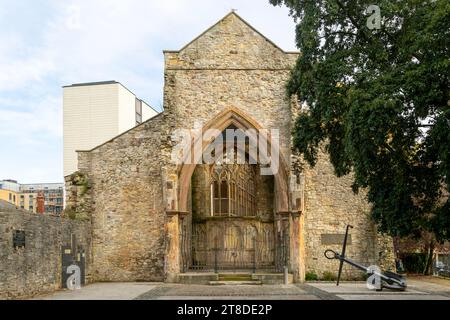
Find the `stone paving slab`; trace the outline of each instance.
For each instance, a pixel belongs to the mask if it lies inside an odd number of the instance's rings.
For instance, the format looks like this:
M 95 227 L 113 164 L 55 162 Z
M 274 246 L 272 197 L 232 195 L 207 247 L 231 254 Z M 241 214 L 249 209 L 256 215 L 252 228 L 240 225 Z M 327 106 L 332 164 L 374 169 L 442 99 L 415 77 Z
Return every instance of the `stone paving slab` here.
M 42 296 L 34 299 L 45 300 L 129 300 L 133 299 L 140 300 L 316 300 L 320 299 L 327 300 L 450 300 L 450 287 L 447 282 L 435 283 L 418 279 L 408 280 L 408 289 L 404 292 L 391 291 L 386 289 L 381 292 L 371 291 L 366 288 L 365 282 L 342 282 L 338 288 L 334 282 L 308 282 L 304 284 L 276 285 L 228 285 L 222 286 L 155 283 L 101 283 L 91 284 L 77 291 L 62 290 L 50 295 Z
M 316 296 L 312 295 L 303 294 L 301 295 L 294 295 L 272 296 L 164 296 L 158 297 L 152 300 L 251 300 L 255 301 L 256 300 L 260 301 L 264 300 L 320 300 L 320 298 Z
M 407 279 L 408 283 L 408 286 L 412 288 L 412 289 L 416 288 L 420 288 L 420 290 L 431 293 L 437 293 L 448 296 L 450 297 L 450 280 L 444 279 L 429 279 L 429 277 L 418 277 L 416 278 Z
M 406 291 L 400 293 L 396 291 L 385 289 L 380 292 L 373 290 L 369 290 L 366 286 L 366 282 L 344 282 L 337 286 L 335 282 L 319 283 L 312 283 L 308 282 L 308 285 L 332 294 L 352 294 L 371 295 L 382 294 L 391 295 L 400 294 L 404 295 L 421 294 L 426 294 L 426 292 L 417 290 L 417 289 L 412 287 L 408 287 Z
M 162 299 L 166 297 L 176 297 L 181 298 L 185 297 L 192 299 L 195 297 L 201 299 L 218 299 L 221 297 L 226 297 L 226 299 L 230 299 L 234 297 L 238 299 L 261 299 L 265 298 L 281 300 L 294 297 L 303 298 L 312 298 L 313 296 L 295 285 L 261 285 L 257 286 L 251 285 L 221 286 L 199 285 L 178 285 L 173 284 L 169 285 L 165 285 L 154 289 L 136 298 L 141 300 L 154 299 Z
M 159 283 L 97 283 L 88 285 L 79 290 L 61 290 L 49 295 L 40 296 L 33 299 L 34 300 L 131 300 L 146 292 L 158 287 Z
M 403 294 L 389 294 L 391 295 L 384 294 L 380 294 L 376 295 L 372 294 L 363 295 L 359 294 L 357 295 L 338 295 L 339 298 L 346 300 L 450 300 L 450 298 L 443 296 L 439 295 L 423 294 L 418 295 L 416 294 L 411 294 L 407 295 Z
M 450 300 L 450 296 L 447 296 L 445 290 L 449 288 L 444 285 L 435 284 L 417 280 L 408 281 L 408 288 L 403 292 L 396 291 L 385 289 L 379 292 L 367 289 L 365 282 L 347 282 L 341 283 L 338 287 L 334 282 L 320 283 L 308 283 L 308 286 L 315 288 L 321 291 L 334 296 L 339 299 L 348 300 Z

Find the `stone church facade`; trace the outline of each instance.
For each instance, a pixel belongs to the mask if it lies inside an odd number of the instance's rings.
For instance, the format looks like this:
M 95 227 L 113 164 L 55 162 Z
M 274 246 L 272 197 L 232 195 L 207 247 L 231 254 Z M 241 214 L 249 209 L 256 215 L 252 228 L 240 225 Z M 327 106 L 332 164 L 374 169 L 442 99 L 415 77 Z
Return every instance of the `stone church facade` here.
M 327 157 L 322 150 L 316 167 L 312 168 L 302 162 L 301 157 L 292 152 L 291 131 L 296 114 L 302 111 L 297 102 L 286 95 L 285 86 L 299 53 L 284 52 L 236 14 L 232 12 L 179 51 L 165 51 L 164 111 L 150 120 L 91 150 L 78 152 L 79 172 L 66 177 L 67 207 L 92 223 L 92 238 L 90 274 L 92 281 L 179 281 L 181 275 L 193 272 L 209 272 L 213 270 L 247 270 L 251 272 L 281 272 L 286 264 L 295 282 L 304 281 L 306 272 L 314 272 L 320 277 L 327 272 L 335 273 L 337 264 L 324 258 L 323 251 L 328 248 L 339 250 L 346 224 L 354 225 L 347 255 L 362 263 L 390 268 L 393 262 L 392 242 L 387 238 L 379 235 L 369 216 L 370 207 L 362 194 L 356 195 L 351 192 L 351 176 L 337 178 Z M 272 176 L 259 176 L 258 165 L 227 165 L 217 168 L 213 165 L 175 164 L 170 160 L 175 143 L 171 136 L 177 129 L 192 128 L 200 122 L 205 129 L 224 130 L 231 127 L 246 130 L 279 129 L 279 170 Z M 345 276 L 350 279 L 361 275 L 345 268 Z M 201 148 L 207 148 L 207 142 L 201 141 Z

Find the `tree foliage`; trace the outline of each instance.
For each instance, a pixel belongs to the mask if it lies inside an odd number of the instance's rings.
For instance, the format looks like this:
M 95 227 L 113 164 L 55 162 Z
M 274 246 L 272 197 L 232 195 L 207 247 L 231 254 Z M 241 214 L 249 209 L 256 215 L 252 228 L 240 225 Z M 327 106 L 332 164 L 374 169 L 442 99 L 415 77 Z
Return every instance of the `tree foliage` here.
M 326 148 L 338 177 L 354 171 L 354 192 L 367 187 L 369 201 L 372 205 L 372 216 L 379 226 L 380 231 L 395 236 L 418 236 L 424 232 L 432 232 L 439 241 L 448 240 L 450 236 L 450 201 L 447 193 L 450 188 L 450 116 L 449 79 L 450 3 L 446 0 L 362 1 L 328 0 L 269 0 L 274 5 L 286 5 L 297 23 L 296 32 L 296 41 L 301 53 L 288 84 L 288 93 L 297 95 L 300 101 L 307 104 L 309 111 L 297 117 L 293 134 L 295 147 L 311 165 L 316 164 L 319 144 L 326 141 Z M 379 6 L 381 15 L 381 28 L 370 29 L 366 23 L 372 13 L 365 12 L 371 3 Z

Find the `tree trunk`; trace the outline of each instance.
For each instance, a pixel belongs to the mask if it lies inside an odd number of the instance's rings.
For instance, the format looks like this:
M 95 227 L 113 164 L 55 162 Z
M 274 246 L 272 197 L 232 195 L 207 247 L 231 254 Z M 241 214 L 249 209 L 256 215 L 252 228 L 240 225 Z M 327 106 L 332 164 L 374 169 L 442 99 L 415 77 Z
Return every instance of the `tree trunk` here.
M 425 266 L 423 273 L 425 275 L 430 275 L 432 271 L 432 267 L 433 257 L 435 246 L 435 241 L 432 239 L 431 238 L 427 245 L 426 250 L 427 248 L 427 256 Z

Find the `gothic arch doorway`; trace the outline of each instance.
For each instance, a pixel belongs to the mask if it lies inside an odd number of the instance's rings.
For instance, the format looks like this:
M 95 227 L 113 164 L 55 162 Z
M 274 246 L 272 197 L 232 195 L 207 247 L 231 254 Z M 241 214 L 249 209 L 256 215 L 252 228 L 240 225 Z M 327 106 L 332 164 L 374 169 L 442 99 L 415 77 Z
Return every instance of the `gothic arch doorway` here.
M 280 228 L 279 213 L 288 211 L 288 172 L 283 155 L 280 152 L 278 170 L 275 175 L 263 176 L 257 174 L 260 165 L 255 163 L 213 165 L 201 164 L 183 164 L 179 170 L 178 188 L 176 212 L 187 213 L 179 228 L 181 248 L 180 253 L 181 273 L 192 269 L 210 270 L 214 268 L 225 269 L 275 269 L 280 265 L 278 261 L 289 254 L 287 244 L 281 245 L 276 242 L 287 237 L 280 237 L 280 232 L 287 233 L 287 229 Z M 261 126 L 255 121 L 236 108 L 228 108 L 204 126 L 203 131 L 212 128 L 222 132 L 231 126 L 243 130 L 253 129 L 260 130 Z M 203 151 L 209 145 L 203 141 L 192 141 L 192 149 L 199 145 Z M 271 142 L 270 137 L 265 137 L 269 146 Z M 283 248 L 284 252 L 280 252 L 278 248 Z M 176 250 L 170 253 L 176 254 Z
M 191 223 L 192 229 L 192 236 L 191 257 L 192 261 L 188 262 L 188 268 L 196 270 L 225 270 L 262 269 L 266 270 L 275 269 L 275 244 L 273 240 L 275 236 L 275 219 L 273 207 L 273 176 L 261 176 L 257 174 L 258 165 L 244 164 L 220 165 L 198 165 L 194 171 L 192 178 L 191 208 L 192 222 L 186 219 L 185 223 Z M 182 260 L 190 258 L 186 255 Z
M 262 126 L 246 114 L 239 109 L 234 107 L 230 107 L 221 112 L 203 127 L 203 133 L 210 129 L 216 129 L 219 134 L 231 126 L 244 131 L 251 129 L 255 130 L 259 133 L 261 132 Z M 289 170 L 286 162 L 286 158 L 280 150 L 278 159 L 276 159 L 278 168 L 277 172 L 273 175 L 275 192 L 274 194 L 275 212 L 285 212 L 289 211 L 288 182 Z M 188 194 L 192 176 L 197 165 L 196 163 L 185 163 L 180 165 L 178 173 L 179 183 L 177 195 L 177 208 L 174 209 L 181 212 L 187 212 L 189 198 Z M 201 137 L 191 142 L 191 150 L 198 149 L 203 151 L 208 147 L 210 143 L 204 141 Z M 264 134 L 260 134 L 259 138 L 263 138 L 266 142 L 269 150 L 273 143 L 270 136 L 265 136 Z

